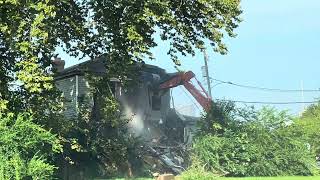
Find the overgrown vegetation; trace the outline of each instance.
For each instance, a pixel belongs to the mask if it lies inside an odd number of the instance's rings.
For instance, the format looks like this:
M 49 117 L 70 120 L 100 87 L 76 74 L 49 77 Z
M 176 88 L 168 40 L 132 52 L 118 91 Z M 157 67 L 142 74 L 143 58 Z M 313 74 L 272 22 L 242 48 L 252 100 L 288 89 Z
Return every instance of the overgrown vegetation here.
M 80 1 L 70 1 L 56 0 L 38 1 L 2 0 L 0 4 L 0 107 L 1 121 L 5 122 L 6 117 L 12 116 L 13 122 L 7 126 L 13 125 L 21 113 L 28 113 L 33 120 L 19 119 L 27 122 L 34 127 L 25 132 L 9 134 L 12 131 L 4 131 L 3 136 L 25 141 L 26 146 L 19 147 L 19 152 L 30 152 L 27 158 L 10 148 L 10 144 L 1 144 L 12 156 L 2 165 L 3 174 L 11 174 L 11 161 L 19 164 L 15 170 L 15 179 L 21 179 L 26 172 L 34 172 L 46 174 L 44 179 L 48 179 L 55 168 L 45 162 L 50 159 L 58 166 L 75 163 L 76 159 L 75 154 L 79 157 L 84 153 L 98 157 L 107 152 L 112 152 L 116 146 L 119 153 L 112 156 L 106 154 L 108 165 L 112 164 L 116 161 L 122 161 L 128 157 L 122 150 L 124 146 L 130 146 L 130 138 L 123 139 L 118 120 L 101 118 L 95 123 L 86 118 L 73 123 L 59 115 L 62 110 L 60 93 L 55 89 L 53 75 L 51 69 L 51 58 L 58 56 L 55 52 L 56 48 L 60 47 L 69 54 L 76 57 L 84 57 L 92 59 L 103 56 L 108 60 L 106 67 L 109 76 L 104 76 L 100 82 L 107 82 L 110 76 L 119 78 L 123 84 L 132 74 L 131 68 L 134 61 L 141 61 L 146 57 L 153 58 L 150 49 L 157 45 L 154 39 L 154 35 L 160 35 L 161 39 L 170 42 L 170 49 L 168 53 L 176 64 L 179 64 L 178 53 L 185 55 L 189 54 L 194 55 L 196 49 L 202 49 L 206 46 L 205 42 L 209 42 L 213 49 L 223 54 L 227 51 L 226 47 L 223 42 L 223 35 L 234 36 L 234 30 L 240 21 L 239 17 L 241 13 L 239 0 L 223 0 L 219 1 L 211 0 L 188 1 L 156 0 L 152 1 L 138 0 L 116 0 L 102 1 L 98 0 Z M 54 144 L 63 144 L 63 152 L 53 158 L 40 152 L 35 155 L 28 145 L 34 145 L 32 148 L 41 150 L 45 145 L 46 137 L 38 133 L 40 127 L 43 134 L 54 133 L 59 141 Z M 101 99 L 108 109 L 102 109 L 114 113 L 117 103 L 111 98 L 103 94 Z M 103 132 L 108 126 L 112 126 L 114 132 L 104 138 Z M 24 139 L 25 133 L 33 134 L 37 139 Z M 38 168 L 34 162 L 38 162 L 44 168 Z M 102 123 L 102 129 L 97 128 Z M 109 143 L 110 138 L 115 141 Z M 47 149 L 50 153 L 54 150 Z
M 56 136 L 47 131 L 42 127 L 32 122 L 32 117 L 28 113 L 15 115 L 9 112 L 9 114 L 0 116 L 0 180 L 17 179 L 52 179 L 54 172 L 57 168 L 49 162 L 51 158 L 51 163 L 55 154 L 62 151 L 62 147 L 59 143 L 59 141 Z
M 313 104 L 308 107 L 307 108 L 303 113 L 302 116 L 296 119 L 294 124 L 293 125 L 293 131 L 292 135 L 298 137 L 304 138 L 305 140 L 308 144 L 313 152 L 316 154 L 317 158 L 319 158 L 320 152 L 320 135 L 319 131 L 320 125 L 320 103 L 316 103 L 318 104 Z
M 284 111 L 279 112 L 271 108 L 264 108 L 259 111 L 252 109 L 237 109 L 232 102 L 219 102 L 214 104 L 211 112 L 204 116 L 200 124 L 199 132 L 193 146 L 194 154 L 194 158 L 201 162 L 201 165 L 208 171 L 220 172 L 220 175 L 231 176 L 286 176 L 301 175 L 305 176 L 312 175 L 317 175 L 319 170 L 316 164 L 316 157 L 315 152 L 309 149 L 305 136 L 301 136 L 297 135 L 298 131 L 302 134 L 303 130 L 297 131 L 297 127 L 301 124 L 300 120 L 296 121 Z
M 63 152 L 63 156 L 68 158 L 70 166 L 85 174 L 85 177 L 91 179 L 95 177 L 103 177 L 108 178 L 122 176 L 142 175 L 142 163 L 140 157 L 140 148 L 141 144 L 139 140 L 131 134 L 129 132 L 127 128 L 128 119 L 122 114 L 121 106 L 115 98 L 115 94 L 112 93 L 110 86 L 112 82 L 103 80 L 109 79 L 97 76 L 88 75 L 87 79 L 89 80 L 90 88 L 89 92 L 80 99 L 79 106 L 79 115 L 72 119 L 65 119 L 64 129 L 60 133 L 65 139 L 65 151 Z
M 136 157 L 136 147 L 123 125 L 128 121 L 120 117 L 121 108 L 114 98 L 105 88 L 110 77 L 119 78 L 123 84 L 132 74 L 132 64 L 147 57 L 153 59 L 150 49 L 156 46 L 155 36 L 160 35 L 161 40 L 170 42 L 168 53 L 176 64 L 180 64 L 179 55 L 194 55 L 196 50 L 201 50 L 207 46 L 206 41 L 217 52 L 224 54 L 228 51 L 223 41 L 224 35 L 235 37 L 234 29 L 240 24 L 240 0 L 205 0 L 185 1 L 163 0 L 112 0 L 102 1 L 98 0 L 70 1 L 56 0 L 38 1 L 0 0 L 0 179 L 52 179 L 56 170 L 67 165 L 81 167 L 84 162 L 100 162 L 91 166 L 114 175 L 131 166 Z M 192 168 L 183 175 L 186 179 L 208 178 L 216 175 L 239 176 L 304 175 L 314 175 L 318 173 L 314 159 L 320 154 L 319 137 L 319 104 L 310 106 L 300 118 L 294 119 L 283 112 L 278 112 L 272 109 L 264 109 L 258 112 L 253 109 L 238 109 L 231 102 L 214 104 L 212 111 L 203 117 L 195 143 L 193 155 L 195 160 Z M 104 56 L 107 60 L 106 67 L 108 75 L 102 75 L 100 79 L 93 80 L 92 95 L 97 99 L 94 113 L 89 107 L 84 107 L 80 117 L 72 121 L 60 116 L 62 110 L 60 92 L 55 89 L 53 76 L 54 72 L 50 70 L 52 57 L 56 57 L 55 50 L 59 46 L 72 56 L 93 59 Z

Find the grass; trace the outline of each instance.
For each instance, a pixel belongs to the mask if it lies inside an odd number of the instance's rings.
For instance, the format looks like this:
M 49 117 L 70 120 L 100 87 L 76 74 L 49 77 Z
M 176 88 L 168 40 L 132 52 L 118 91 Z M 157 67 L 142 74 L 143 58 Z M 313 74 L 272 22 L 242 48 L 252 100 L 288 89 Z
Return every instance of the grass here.
M 154 180 L 154 178 L 131 178 L 128 180 Z M 112 179 L 94 179 L 97 180 L 126 180 L 129 178 L 114 178 Z
M 245 177 L 241 178 L 231 177 L 222 177 L 216 179 L 218 180 L 320 180 L 320 177 L 318 176 L 285 176 L 281 177 Z
M 226 177 L 222 177 L 216 179 L 218 180 L 320 180 L 320 176 L 288 176 L 286 177 L 246 177 L 242 178 Z M 152 178 L 136 178 L 134 179 L 130 179 L 133 180 L 155 180 Z M 118 178 L 116 179 L 110 179 L 113 180 L 127 180 L 123 178 Z M 103 179 L 98 179 L 101 180 Z

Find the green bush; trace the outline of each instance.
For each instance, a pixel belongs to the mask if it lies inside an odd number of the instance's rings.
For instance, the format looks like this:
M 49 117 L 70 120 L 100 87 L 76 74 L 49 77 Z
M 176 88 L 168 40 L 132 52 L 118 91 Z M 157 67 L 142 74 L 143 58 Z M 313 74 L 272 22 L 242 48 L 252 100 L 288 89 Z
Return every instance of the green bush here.
M 17 180 L 29 178 L 34 179 L 52 179 L 54 173 L 55 167 L 48 163 L 48 159 L 55 153 L 59 152 L 61 149 L 59 142 L 53 134 L 32 122 L 32 118 L 27 114 L 20 114 L 16 116 L 10 114 L 1 117 L 0 122 L 0 180 L 16 179 Z
M 238 109 L 231 104 L 226 106 L 219 106 L 219 104 L 214 106 L 214 110 L 204 117 L 200 125 L 200 132 L 193 145 L 194 157 L 201 161 L 206 170 L 225 172 L 227 176 L 267 176 L 316 175 L 318 171 L 315 160 L 315 155 L 309 150 L 306 142 L 302 138 L 292 135 L 292 129 L 290 123 L 292 123 L 292 118 L 285 112 L 278 112 L 270 108 L 264 108 L 260 111 Z M 203 130 L 201 127 L 205 127 Z
M 207 171 L 206 171 L 202 168 L 190 168 L 190 169 L 186 171 L 182 174 L 181 173 L 180 179 L 185 180 L 212 180 L 216 179 L 216 175 Z
M 182 173 L 179 177 L 179 179 L 186 180 L 211 180 L 215 179 L 220 176 L 221 176 L 225 175 L 220 171 L 219 170 L 215 171 L 216 170 L 208 171 L 206 170 L 202 162 L 198 159 L 194 158 L 193 161 L 192 166 L 188 168 L 188 170 Z
M 320 135 L 319 131 L 320 127 L 320 103 L 316 104 L 311 105 L 303 112 L 302 116 L 296 119 L 291 129 L 292 129 L 292 136 L 303 137 L 308 144 L 313 152 L 315 152 L 318 158 L 320 155 Z

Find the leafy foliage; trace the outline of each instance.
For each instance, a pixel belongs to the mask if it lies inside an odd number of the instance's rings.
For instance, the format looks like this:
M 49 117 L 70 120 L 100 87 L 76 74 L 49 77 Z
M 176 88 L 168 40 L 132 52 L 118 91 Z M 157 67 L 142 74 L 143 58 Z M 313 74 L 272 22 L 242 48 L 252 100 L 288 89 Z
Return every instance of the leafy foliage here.
M 105 77 L 96 76 L 88 74 L 87 79 L 89 80 L 90 88 L 90 93 L 83 95 L 81 99 L 79 99 L 79 115 L 71 119 L 64 119 L 64 127 L 61 129 L 60 134 L 63 138 L 65 148 L 62 154 L 64 159 L 68 159 L 69 165 L 81 169 L 85 169 L 86 172 L 92 172 L 85 175 L 89 178 L 100 177 L 110 177 L 127 175 L 131 173 L 137 175 L 140 171 L 142 164 L 139 154 L 139 149 L 141 145 L 139 140 L 129 133 L 127 126 L 129 120 L 124 117 L 122 113 L 120 104 L 116 99 L 111 89 L 112 83 L 109 81 L 104 81 Z
M 160 35 L 161 39 L 170 41 L 170 49 L 168 53 L 171 55 L 173 61 L 179 64 L 178 58 L 176 53 L 181 52 L 183 55 L 190 54 L 194 55 L 194 48 L 204 49 L 205 39 L 209 40 L 211 44 L 218 52 L 225 53 L 227 48 L 222 41 L 223 35 L 227 34 L 234 37 L 233 29 L 237 27 L 240 21 L 239 16 L 241 13 L 239 6 L 240 1 L 236 0 L 223 0 L 219 1 L 213 0 L 182 1 L 160 0 L 147 1 L 139 0 L 128 0 L 104 1 L 92 0 L 88 2 L 88 7 L 94 12 L 92 16 L 94 23 L 93 28 L 98 30 L 90 36 L 98 39 L 94 43 L 100 42 L 100 45 L 109 57 L 118 56 L 123 57 L 115 60 L 123 62 L 116 65 L 120 65 L 127 61 L 136 60 L 141 61 L 144 55 L 152 57 L 149 50 L 157 45 L 154 40 L 153 36 L 156 32 L 155 26 L 160 30 Z M 117 54 L 114 54 L 114 50 L 117 50 Z
M 52 134 L 47 130 L 51 129 L 53 133 L 59 134 L 59 138 L 64 144 L 63 160 L 68 159 L 68 153 L 75 151 L 88 151 L 97 155 L 105 151 L 104 146 L 108 146 L 108 151 L 117 146 L 114 156 L 107 162 L 121 161 L 128 151 L 124 149 L 124 144 L 129 145 L 130 138 L 121 139 L 123 129 L 119 128 L 124 123 L 118 119 L 118 104 L 109 95 L 101 93 L 100 104 L 106 104 L 100 113 L 99 121 L 94 122 L 91 117 L 87 117 L 74 123 L 70 122 L 59 115 L 62 109 L 60 93 L 54 86 L 53 73 L 50 69 L 52 64 L 51 58 L 56 57 L 55 50 L 60 46 L 69 54 L 76 57 L 82 56 L 95 59 L 104 55 L 108 61 L 106 67 L 108 75 L 99 80 L 101 85 L 112 77 L 119 78 L 123 84 L 133 74 L 132 65 L 134 61 L 141 61 L 146 57 L 153 58 L 150 49 L 156 46 L 154 36 L 160 35 L 161 39 L 171 42 L 169 53 L 176 64 L 180 64 L 177 53 L 194 55 L 196 49 L 202 49 L 206 47 L 205 42 L 210 43 L 212 48 L 223 54 L 228 50 L 222 41 L 224 35 L 235 36 L 233 31 L 238 25 L 241 12 L 239 6 L 240 0 L 207 0 L 187 1 L 157 0 L 148 1 L 142 0 L 90 0 L 78 1 L 50 0 L 42 1 L 0 0 L 0 115 L 5 118 L 11 114 L 18 118 L 20 113 L 26 112 L 32 116 L 34 120 L 25 122 L 34 125 L 40 125 L 44 134 Z M 16 148 L 25 153 L 31 151 L 32 157 L 26 157 L 19 153 L 14 156 L 20 164 L 27 164 L 30 158 L 35 157 L 33 149 L 41 149 L 42 144 L 34 144 L 36 140 L 40 142 L 46 141 L 47 136 L 40 136 L 35 140 L 22 133 L 13 135 L 17 138 L 31 141 L 25 145 L 33 145 L 32 148 L 28 146 L 13 147 L 8 144 L 4 146 L 9 153 Z M 39 129 L 29 127 L 25 130 L 33 137 L 37 137 Z M 107 126 L 114 130 L 109 135 L 103 138 Z M 40 154 L 37 162 L 41 163 L 42 154 Z M 79 142 L 82 138 L 86 141 Z M 45 160 L 48 155 L 44 155 Z
M 21 114 L 15 117 L 12 113 L 7 116 L 1 116 L 0 125 L 0 179 L 23 179 L 29 177 L 33 179 L 50 179 L 53 175 L 54 171 L 56 167 L 48 163 L 48 158 L 61 151 L 62 149 L 57 138 L 49 132 L 32 122 L 32 120 L 28 114 Z
M 319 157 L 320 153 L 320 139 L 319 141 L 320 135 L 319 131 L 320 125 L 320 104 L 318 103 L 319 104 L 314 104 L 309 106 L 303 113 L 301 117 L 299 117 L 295 120 L 291 130 L 292 134 L 292 136 L 304 138 L 306 142 L 310 145 L 311 150 Z
M 219 171 L 225 173 L 229 176 L 274 176 L 297 175 L 313 175 L 318 173 L 315 161 L 314 155 L 309 149 L 304 139 L 296 136 L 292 136 L 291 126 L 288 125 L 293 120 L 284 112 L 278 112 L 273 109 L 265 108 L 257 112 L 250 110 L 246 112 L 237 113 L 239 109 L 235 108 L 233 104 L 227 104 L 223 103 L 219 111 L 218 111 L 220 104 L 215 105 L 212 112 L 216 112 L 216 115 L 210 112 L 203 119 L 208 126 L 200 126 L 200 131 L 202 131 L 201 127 L 205 127 L 204 131 L 209 133 L 200 133 L 194 144 L 194 149 L 195 157 L 199 159 L 205 166 L 209 170 Z M 229 117 L 239 117 L 233 119 Z M 245 118 L 242 114 L 246 114 Z M 211 126 L 210 130 L 207 129 Z
M 194 179 L 201 180 L 213 180 L 217 179 L 217 175 L 209 172 L 204 169 L 205 168 L 197 167 L 193 167 L 189 169 L 181 174 L 181 176 L 179 176 L 180 179 L 185 180 L 196 180 Z

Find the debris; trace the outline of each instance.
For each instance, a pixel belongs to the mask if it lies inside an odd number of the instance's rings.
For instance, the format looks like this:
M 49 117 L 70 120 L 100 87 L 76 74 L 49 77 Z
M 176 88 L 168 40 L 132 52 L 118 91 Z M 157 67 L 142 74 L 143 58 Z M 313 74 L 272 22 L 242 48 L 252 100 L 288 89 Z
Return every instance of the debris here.
M 180 174 L 183 170 L 184 172 L 184 168 L 182 166 L 178 165 L 172 160 L 174 158 L 169 158 L 168 155 L 164 154 L 161 153 L 156 150 L 155 149 L 155 148 L 149 146 L 148 149 L 149 153 L 151 153 L 153 157 L 157 158 L 168 168 L 175 174 Z
M 153 175 L 152 173 L 153 177 L 157 178 L 158 177 L 161 175 L 158 173 L 153 173 Z
M 175 178 L 173 174 L 165 174 L 158 176 L 156 180 L 174 180 Z

